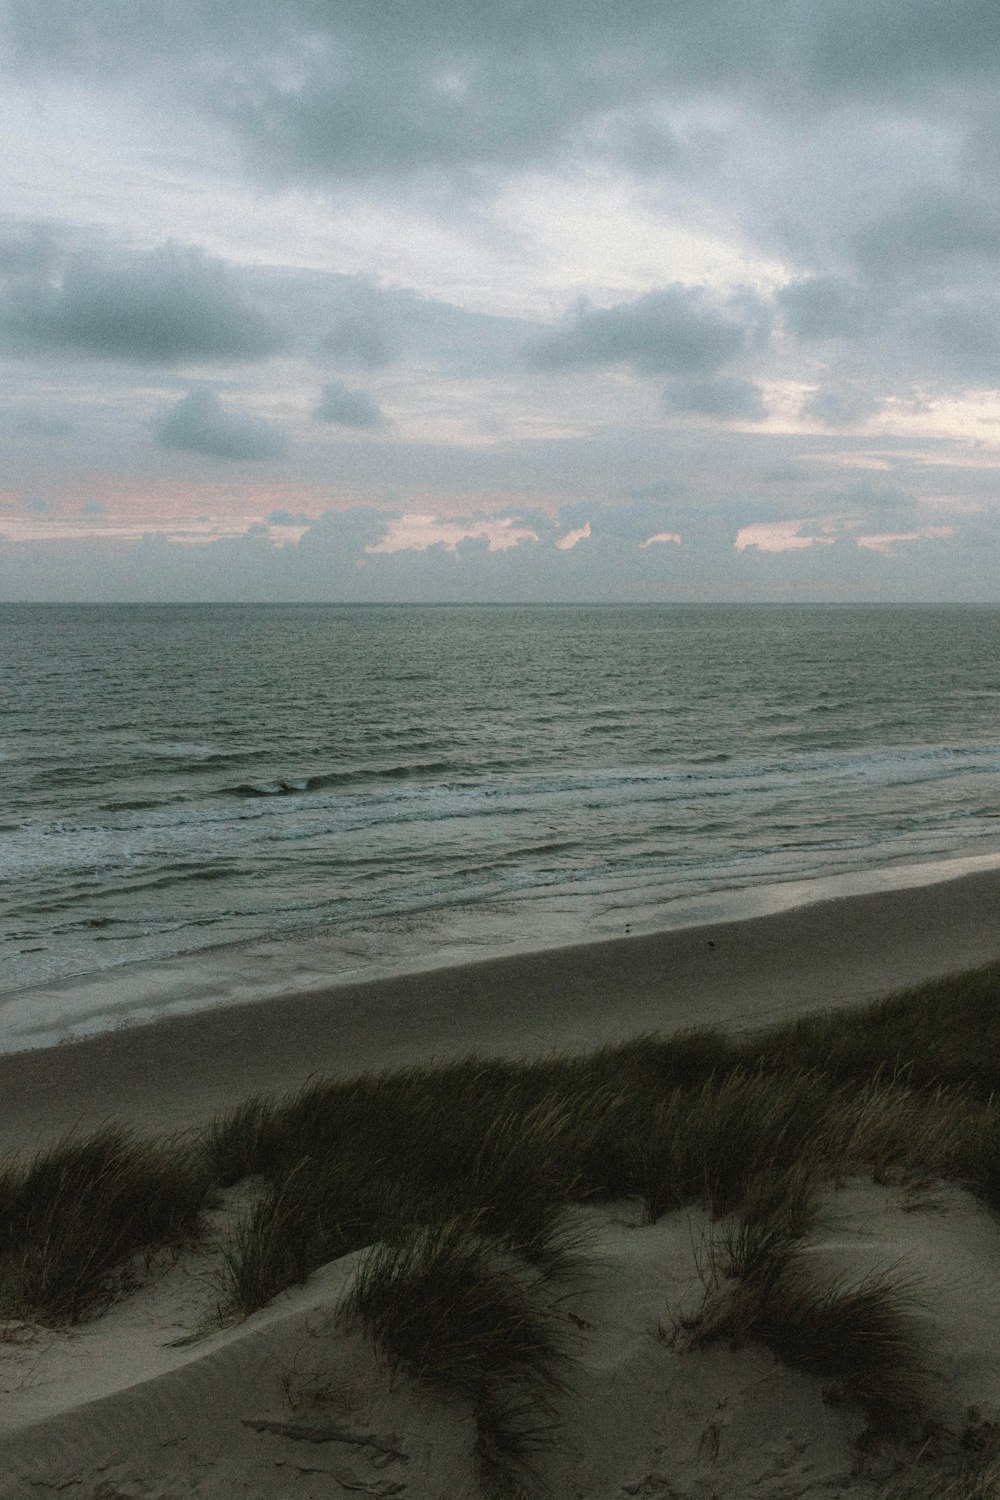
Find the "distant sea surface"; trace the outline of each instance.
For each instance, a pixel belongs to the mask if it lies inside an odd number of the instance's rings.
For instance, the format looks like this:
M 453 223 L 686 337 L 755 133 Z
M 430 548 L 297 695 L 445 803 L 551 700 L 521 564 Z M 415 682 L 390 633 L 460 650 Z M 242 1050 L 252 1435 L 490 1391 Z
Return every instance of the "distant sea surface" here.
M 397 968 L 432 965 L 439 954 L 577 941 L 676 924 L 713 893 L 1000 853 L 1000 609 L 986 607 L 666 606 L 605 607 L 49 606 L 0 607 L 0 975 L 4 992 L 262 938 L 324 934 L 333 941 L 344 976 L 359 978 L 388 959 Z

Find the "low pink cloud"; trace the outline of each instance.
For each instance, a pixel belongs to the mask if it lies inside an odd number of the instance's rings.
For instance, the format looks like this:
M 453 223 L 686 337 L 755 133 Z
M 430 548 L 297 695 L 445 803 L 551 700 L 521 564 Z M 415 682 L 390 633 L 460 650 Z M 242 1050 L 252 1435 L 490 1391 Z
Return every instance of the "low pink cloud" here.
M 741 528 L 737 535 L 734 545 L 736 550 L 741 553 L 751 547 L 756 547 L 759 551 L 777 553 L 793 550 L 802 550 L 817 544 L 831 544 L 835 538 L 829 534 L 801 534 L 801 528 L 807 523 L 803 520 L 785 520 L 772 522 L 757 523 Z
M 672 532 L 660 532 L 649 537 L 640 544 L 640 550 L 655 544 L 668 543 L 681 544 L 681 538 L 679 534 Z
M 583 527 L 571 530 L 554 543 L 559 550 L 566 551 L 571 550 L 582 540 L 589 538 L 591 534 L 591 527 L 589 521 Z
M 493 552 L 508 550 L 524 540 L 538 540 L 537 532 L 527 527 L 519 526 L 513 517 L 486 518 L 474 521 L 446 521 L 432 515 L 408 513 L 389 521 L 386 534 L 378 543 L 366 547 L 366 552 L 372 554 L 394 553 L 405 550 L 423 551 L 432 546 L 442 544 L 453 553 L 462 541 L 484 537 L 488 539 L 489 550 Z
M 892 556 L 895 544 L 920 540 L 946 538 L 952 536 L 955 530 L 954 526 L 929 526 L 906 533 L 889 533 L 859 536 L 857 540 L 858 546 L 874 551 L 884 556 Z

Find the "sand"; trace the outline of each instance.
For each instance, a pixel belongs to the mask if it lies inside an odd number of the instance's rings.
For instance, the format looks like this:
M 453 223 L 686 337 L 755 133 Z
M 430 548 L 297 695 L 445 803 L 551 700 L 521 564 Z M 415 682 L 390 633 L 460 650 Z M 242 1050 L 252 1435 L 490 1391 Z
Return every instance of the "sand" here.
M 253 1089 L 294 1087 L 306 1076 L 482 1052 L 521 1055 L 580 1049 L 654 1028 L 665 1032 L 706 1023 L 744 1031 L 799 1012 L 848 1004 L 1000 956 L 1000 876 L 995 871 L 916 889 L 824 902 L 765 918 L 598 944 L 186 1015 L 53 1049 L 0 1058 L 1 1148 L 24 1151 L 116 1115 L 146 1128 L 187 1128 Z M 188 1496 L 277 1500 L 363 1494 L 421 1500 L 473 1500 L 481 1494 L 473 1457 L 473 1413 L 391 1376 L 362 1337 L 336 1322 L 336 1303 L 358 1257 L 337 1261 L 244 1322 L 177 1345 L 213 1313 L 219 1250 L 211 1242 L 198 1256 L 160 1265 L 142 1290 L 83 1328 L 59 1334 L 20 1324 L 0 1329 L 0 1497 L 57 1495 L 75 1500 L 180 1500 Z M 643 1225 L 631 1204 L 579 1211 L 590 1245 L 588 1277 L 560 1307 L 574 1342 L 573 1392 L 561 1402 L 558 1444 L 537 1462 L 553 1500 L 649 1495 L 689 1500 L 877 1495 L 902 1456 L 864 1450 L 862 1412 L 835 1401 L 820 1381 L 787 1370 L 762 1348 L 687 1350 L 675 1335 L 679 1318 L 703 1296 L 707 1251 L 717 1229 L 695 1210 Z M 994 1314 L 1000 1230 L 992 1217 L 953 1184 L 929 1184 L 918 1194 L 858 1180 L 828 1193 L 808 1250 L 831 1276 L 853 1278 L 893 1265 L 918 1287 L 917 1319 L 940 1434 L 960 1452 L 1000 1419 L 1000 1342 Z M 218 1232 L 238 1205 L 236 1189 L 218 1213 Z
M 148 1130 L 189 1128 L 254 1090 L 294 1088 L 313 1072 L 343 1074 L 478 1052 L 516 1056 L 584 1049 L 651 1030 L 669 1032 L 707 1024 L 734 1031 L 774 1023 L 791 1014 L 855 1003 L 1000 956 L 1000 870 L 989 870 L 930 885 L 822 901 L 763 917 L 514 956 L 360 984 L 343 984 L 174 1016 L 57 1047 L 0 1056 L 0 1154 L 36 1148 L 72 1128 L 89 1129 L 117 1114 Z

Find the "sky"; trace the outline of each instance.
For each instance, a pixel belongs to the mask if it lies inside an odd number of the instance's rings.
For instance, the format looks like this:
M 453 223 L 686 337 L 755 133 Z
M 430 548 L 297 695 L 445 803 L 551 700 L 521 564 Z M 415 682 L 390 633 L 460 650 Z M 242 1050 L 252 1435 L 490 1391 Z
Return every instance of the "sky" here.
M 0 11 L 0 600 L 1000 601 L 1000 7 L 992 0 L 288 0 L 8 0 Z

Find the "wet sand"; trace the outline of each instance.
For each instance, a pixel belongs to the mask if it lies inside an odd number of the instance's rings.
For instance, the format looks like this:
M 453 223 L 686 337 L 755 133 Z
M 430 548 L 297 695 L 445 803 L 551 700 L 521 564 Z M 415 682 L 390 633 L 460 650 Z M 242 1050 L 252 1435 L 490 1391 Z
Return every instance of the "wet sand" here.
M 34 1150 L 71 1129 L 87 1130 L 114 1116 L 146 1129 L 187 1129 L 254 1090 L 289 1090 L 314 1073 L 342 1074 L 479 1052 L 513 1056 L 579 1050 L 651 1030 L 665 1033 L 706 1024 L 734 1031 L 767 1025 L 795 1013 L 853 1004 L 1000 956 L 1000 871 L 990 870 L 931 885 L 823 901 L 767 916 L 526 954 L 362 983 L 339 985 L 174 1016 L 74 1043 L 0 1057 L 0 1152 Z

